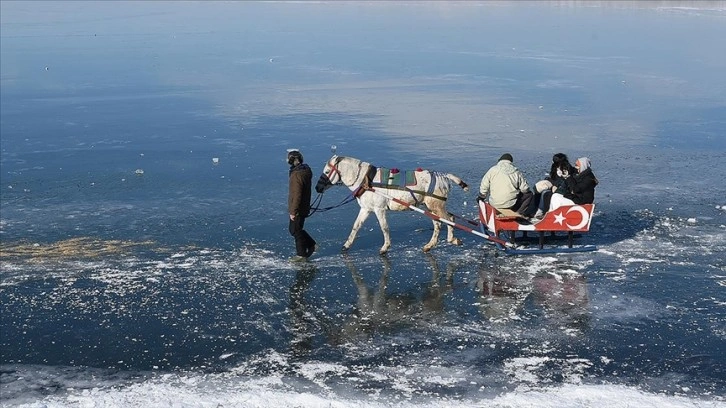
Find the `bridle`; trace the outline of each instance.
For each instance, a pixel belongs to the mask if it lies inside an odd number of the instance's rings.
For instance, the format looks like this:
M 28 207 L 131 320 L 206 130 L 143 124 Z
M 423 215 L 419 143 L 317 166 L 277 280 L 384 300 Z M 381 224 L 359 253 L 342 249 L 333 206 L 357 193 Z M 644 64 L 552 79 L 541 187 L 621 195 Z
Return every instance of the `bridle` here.
M 332 175 L 337 172 L 339 181 L 334 184 L 343 184 L 342 179 L 342 175 L 339 169 L 338 170 L 338 165 L 343 158 L 339 156 L 334 156 L 331 160 L 326 163 L 329 168 L 331 169 L 328 173 L 324 175 L 327 180 L 331 185 L 333 184 L 330 180 Z
M 344 157 L 334 156 L 334 158 L 327 162 L 325 166 L 330 167 L 330 171 L 326 174 L 322 174 L 318 183 L 324 182 L 326 185 L 343 185 L 342 175 L 337 166 Z M 309 216 L 317 212 L 324 212 L 339 207 L 356 199 L 355 191 L 344 199 L 338 204 L 330 207 L 320 208 L 320 204 L 322 200 L 323 191 L 320 191 L 312 204 Z M 330 180 L 330 176 L 335 173 L 338 173 L 338 181 L 334 184 Z

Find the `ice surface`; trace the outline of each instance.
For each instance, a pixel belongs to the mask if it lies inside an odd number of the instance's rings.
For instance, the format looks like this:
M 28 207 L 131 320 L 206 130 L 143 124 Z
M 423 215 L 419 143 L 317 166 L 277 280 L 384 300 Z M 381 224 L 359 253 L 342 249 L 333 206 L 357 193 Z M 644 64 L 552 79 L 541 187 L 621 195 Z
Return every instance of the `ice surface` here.
M 578 407 L 585 406 L 722 407 L 726 396 L 724 300 L 726 135 L 722 41 L 726 36 L 722 3 L 607 2 L 587 3 L 374 2 L 347 4 L 324 2 L 250 2 L 196 3 L 139 2 L 132 11 L 114 2 L 0 2 L 2 24 L 0 274 L 0 406 L 409 406 Z M 393 246 L 388 257 L 379 257 L 380 233 L 372 217 L 347 255 L 339 252 L 359 208 L 354 204 L 315 214 L 305 224 L 322 249 L 304 266 L 286 261 L 293 253 L 286 209 L 288 166 L 280 159 L 289 145 L 301 148 L 316 177 L 329 154 L 353 155 L 380 166 L 453 171 L 473 187 L 504 150 L 512 152 L 531 184 L 548 170 L 553 152 L 592 157 L 598 180 L 594 226 L 576 242 L 597 245 L 598 252 L 507 258 L 476 236 L 459 231 L 464 246 L 441 244 L 426 255 L 420 249 L 430 235 L 432 221 L 414 213 L 389 214 Z M 454 191 L 446 204 L 450 211 L 476 219 L 476 192 Z M 339 203 L 348 192 L 330 190 L 320 206 Z M 144 177 L 128 176 L 136 168 Z

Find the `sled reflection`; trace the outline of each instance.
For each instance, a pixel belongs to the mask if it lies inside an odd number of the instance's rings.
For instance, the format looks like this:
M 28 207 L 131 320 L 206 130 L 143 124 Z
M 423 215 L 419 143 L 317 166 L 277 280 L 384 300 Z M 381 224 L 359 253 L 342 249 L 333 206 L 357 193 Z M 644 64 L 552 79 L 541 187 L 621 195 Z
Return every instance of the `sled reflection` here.
M 547 272 L 536 275 L 533 280 L 533 300 L 535 305 L 540 307 L 549 323 L 564 329 L 576 329 L 582 331 L 589 329 L 590 319 L 590 314 L 588 310 L 589 302 L 589 296 L 586 278 L 581 274 L 569 271 L 565 273 L 551 273 Z
M 504 269 L 498 264 L 491 265 L 481 264 L 477 284 L 477 291 L 480 297 L 478 303 L 481 315 L 491 321 L 514 320 L 520 319 L 524 306 L 525 300 L 532 291 L 532 282 L 531 275 L 525 271 L 518 272 Z
M 456 267 L 454 263 L 449 263 L 443 275 L 433 255 L 426 253 L 432 272 L 431 279 L 424 285 L 420 296 L 410 292 L 404 293 L 387 293 L 388 280 L 392 269 L 391 263 L 387 256 L 379 256 L 382 266 L 381 275 L 375 285 L 369 286 L 358 270 L 355 260 L 344 254 L 344 262 L 351 274 L 357 293 L 357 301 L 350 316 L 345 319 L 342 324 L 331 333 L 331 343 L 336 344 L 367 338 L 379 333 L 391 333 L 404 328 L 430 325 L 442 318 L 445 310 L 445 297 L 453 289 L 453 276 Z
M 586 278 L 564 265 L 553 265 L 552 269 L 534 274 L 526 270 L 514 270 L 498 264 L 480 264 L 477 286 L 479 297 L 478 303 L 481 315 L 492 322 L 511 321 L 542 318 L 545 325 L 553 325 L 560 329 L 569 329 L 586 330 L 589 326 L 589 298 Z

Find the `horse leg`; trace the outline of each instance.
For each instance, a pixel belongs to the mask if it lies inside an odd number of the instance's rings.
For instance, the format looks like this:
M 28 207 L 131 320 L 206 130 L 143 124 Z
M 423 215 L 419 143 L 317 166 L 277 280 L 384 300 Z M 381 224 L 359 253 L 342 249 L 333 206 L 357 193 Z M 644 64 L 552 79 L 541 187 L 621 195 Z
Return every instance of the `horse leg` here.
M 461 239 L 454 237 L 454 227 L 451 227 L 453 226 L 447 224 L 447 242 L 448 242 L 454 245 L 462 245 L 462 243 Z M 447 215 L 446 215 L 448 220 L 454 222 L 453 217 L 454 216 L 449 216 L 447 211 Z
M 386 213 L 386 209 L 376 209 L 375 212 L 377 218 L 382 232 L 384 237 L 384 243 L 378 252 L 382 255 L 388 252 L 390 248 L 391 244 L 390 237 L 390 230 L 387 221 Z
M 426 203 L 430 211 L 442 219 L 453 222 L 453 217 L 449 215 L 448 211 L 446 211 L 445 203 L 440 200 L 437 200 Z M 437 243 L 441 225 L 440 221 L 434 221 L 434 233 L 432 236 L 431 241 L 422 249 L 426 252 L 433 248 Z M 447 224 L 447 242 L 448 242 L 454 245 L 461 245 L 462 241 L 458 238 L 454 237 L 454 229 L 451 225 Z
M 430 251 L 437 243 L 440 232 L 441 226 L 441 222 L 434 220 L 433 221 L 434 230 L 430 241 L 423 247 L 423 251 L 426 252 Z
M 442 219 L 452 222 L 454 222 L 454 217 L 447 212 L 446 206 L 444 201 L 438 200 L 433 204 L 431 211 Z M 461 245 L 462 241 L 458 238 L 454 237 L 454 227 L 447 223 L 447 242 L 448 242 L 454 245 Z
M 343 251 L 347 251 L 352 245 L 354 241 L 359 230 L 369 215 L 371 210 L 361 208 L 358 215 L 354 223 L 351 231 L 348 238 L 345 242 L 342 249 Z

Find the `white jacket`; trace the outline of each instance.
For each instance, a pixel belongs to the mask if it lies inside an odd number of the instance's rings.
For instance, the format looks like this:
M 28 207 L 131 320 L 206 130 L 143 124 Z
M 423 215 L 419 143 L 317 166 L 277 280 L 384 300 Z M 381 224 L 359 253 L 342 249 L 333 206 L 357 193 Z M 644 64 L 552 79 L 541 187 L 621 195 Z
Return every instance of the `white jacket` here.
M 480 186 L 480 196 L 485 198 L 488 194 L 488 202 L 496 208 L 511 208 L 516 202 L 519 191 L 523 193 L 529 191 L 529 186 L 523 174 L 508 160 L 500 160 L 497 164 L 489 169 L 483 177 Z

